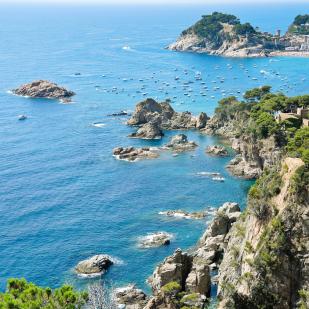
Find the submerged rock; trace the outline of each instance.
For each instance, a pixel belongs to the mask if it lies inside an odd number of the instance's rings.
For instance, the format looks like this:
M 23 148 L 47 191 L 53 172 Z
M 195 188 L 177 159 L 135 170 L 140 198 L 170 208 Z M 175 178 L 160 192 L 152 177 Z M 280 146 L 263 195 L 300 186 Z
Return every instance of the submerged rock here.
M 159 214 L 164 215 L 171 217 L 183 218 L 188 219 L 202 219 L 206 217 L 208 213 L 204 212 L 194 212 L 190 213 L 182 210 L 168 210 L 170 211 L 165 211 L 159 212 Z
M 55 83 L 44 80 L 39 80 L 26 84 L 24 84 L 17 88 L 12 90 L 16 95 L 24 96 L 28 97 L 37 98 L 60 99 L 64 101 L 62 102 L 68 103 L 70 97 L 74 96 L 76 94 L 72 91 L 67 90 L 63 87 L 59 86 Z
M 152 148 L 146 147 L 140 148 L 128 147 L 122 148 L 124 147 L 118 147 L 113 149 L 113 156 L 120 160 L 131 161 L 135 161 L 145 159 L 153 159 L 159 157 L 158 153 L 152 150 Z
M 173 136 L 168 144 L 165 145 L 165 147 L 172 150 L 173 151 L 178 152 L 194 150 L 198 145 L 194 142 L 192 141 L 188 141 L 187 136 L 183 134 L 179 134 L 174 136 Z
M 121 112 L 117 112 L 110 114 L 106 115 L 108 116 L 128 116 L 131 114 L 126 111 L 119 111 Z
M 214 145 L 212 146 L 208 146 L 205 151 L 206 153 L 216 156 L 228 156 L 228 152 L 226 148 L 223 146 L 218 145 Z
M 95 275 L 95 274 L 99 275 L 105 272 L 113 263 L 113 262 L 110 256 L 101 254 L 99 255 L 95 255 L 89 258 L 78 263 L 75 269 L 76 272 L 81 275 Z
M 139 238 L 139 247 L 144 248 L 149 248 L 162 246 L 169 245 L 172 237 L 172 235 L 165 232 L 156 232 L 158 233 L 153 233 Z
M 143 125 L 137 130 L 138 131 L 128 136 L 132 138 L 151 139 L 162 139 L 160 138 L 164 135 L 162 131 L 156 123 L 147 123 Z

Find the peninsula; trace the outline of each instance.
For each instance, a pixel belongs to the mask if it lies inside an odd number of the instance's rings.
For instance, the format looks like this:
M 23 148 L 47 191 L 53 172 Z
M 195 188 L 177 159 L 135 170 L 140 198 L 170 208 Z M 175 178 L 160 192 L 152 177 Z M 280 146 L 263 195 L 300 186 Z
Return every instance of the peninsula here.
M 262 32 L 258 27 L 254 27 L 249 23 L 241 23 L 239 19 L 233 15 L 215 12 L 210 15 L 203 15 L 201 19 L 189 28 L 183 31 L 177 41 L 166 47 L 170 50 L 203 53 L 232 57 L 256 57 L 279 56 L 296 56 L 309 57 L 309 14 L 296 16 L 293 22 L 289 27 L 287 32 L 282 36 L 280 29 L 274 34 L 267 32 Z

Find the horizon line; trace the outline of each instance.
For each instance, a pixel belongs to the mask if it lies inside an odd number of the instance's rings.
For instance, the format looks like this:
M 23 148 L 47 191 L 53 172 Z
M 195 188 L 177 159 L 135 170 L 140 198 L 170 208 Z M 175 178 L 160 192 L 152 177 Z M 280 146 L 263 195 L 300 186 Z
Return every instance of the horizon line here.
M 65 5 L 80 6 L 78 5 L 87 6 L 95 5 L 104 6 L 110 6 L 125 5 L 130 6 L 134 5 L 143 6 L 159 5 L 164 6 L 187 5 L 200 5 L 204 6 L 211 5 L 252 5 L 263 5 L 267 4 L 272 5 L 278 5 L 282 4 L 287 5 L 303 4 L 307 5 L 309 4 L 307 0 L 296 0 L 292 4 L 290 0 L 261 0 L 257 1 L 255 0 L 248 2 L 248 0 L 238 0 L 233 3 L 229 0 L 208 0 L 206 4 L 204 0 L 173 0 L 169 3 L 165 0 L 153 0 L 145 2 L 144 0 L 78 0 L 45 0 L 44 2 L 39 0 L 0 0 L 0 4 L 9 5 L 36 5 L 40 6 L 49 5 Z

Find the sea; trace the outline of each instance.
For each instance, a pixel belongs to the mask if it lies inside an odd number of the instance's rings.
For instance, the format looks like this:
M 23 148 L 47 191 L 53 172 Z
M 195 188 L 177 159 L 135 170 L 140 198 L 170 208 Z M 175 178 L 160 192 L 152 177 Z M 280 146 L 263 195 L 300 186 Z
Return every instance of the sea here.
M 245 90 L 267 84 L 272 86 L 273 91 L 293 95 L 308 93 L 309 58 L 285 57 L 252 59 L 230 58 L 169 51 L 164 48 L 176 39 L 179 34 L 203 15 L 216 11 L 235 14 L 244 22 L 249 22 L 263 30 L 274 33 L 278 28 L 284 33 L 296 15 L 309 12 L 308 4 L 218 5 L 164 5 L 127 6 L 61 5 L 0 5 L 0 267 L 0 290 L 5 291 L 7 278 L 22 277 L 39 285 L 55 288 L 64 283 L 72 284 L 80 290 L 99 279 L 119 287 L 132 283 L 149 292 L 146 281 L 158 263 L 177 249 L 190 250 L 196 243 L 211 220 L 211 214 L 203 220 L 192 220 L 168 218 L 158 213 L 165 210 L 205 211 L 216 208 L 228 201 L 238 202 L 243 210 L 246 205 L 246 195 L 253 182 L 231 176 L 224 167 L 232 157 L 223 158 L 211 157 L 205 153 L 206 146 L 225 142 L 217 138 L 201 134 L 196 131 L 166 131 L 163 140 L 150 141 L 127 138 L 136 129 L 126 125 L 127 117 L 107 116 L 122 110 L 133 112 L 136 104 L 149 97 L 161 101 L 169 98 L 175 111 L 191 111 L 194 115 L 203 111 L 212 116 L 220 98 L 233 95 L 240 99 Z M 158 159 L 133 162 L 118 161 L 112 155 L 113 148 L 120 146 L 158 146 L 166 144 L 170 138 L 182 132 L 199 145 L 196 150 L 174 156 L 169 152 L 163 152 Z M 76 92 L 72 104 L 62 104 L 55 100 L 23 98 L 12 95 L 11 90 L 22 84 L 38 79 L 51 80 Z M 79 278 L 73 268 L 78 262 L 96 254 L 112 255 L 116 263 L 100 278 Z M 170 246 L 143 249 L 138 246 L 138 237 L 161 231 L 173 234 Z M 200 172 L 216 172 L 226 179 L 223 183 L 200 176 Z M 29 118 L 21 122 L 17 119 L 23 113 Z

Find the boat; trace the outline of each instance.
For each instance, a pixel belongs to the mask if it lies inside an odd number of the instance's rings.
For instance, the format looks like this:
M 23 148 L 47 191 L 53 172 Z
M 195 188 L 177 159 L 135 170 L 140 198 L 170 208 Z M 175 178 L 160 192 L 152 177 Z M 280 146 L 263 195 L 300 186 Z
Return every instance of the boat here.
M 18 116 L 18 120 L 26 120 L 27 118 L 27 116 L 23 114 Z
M 219 181 L 220 182 L 224 182 L 225 180 L 225 178 L 224 177 L 216 176 L 211 178 L 213 179 L 211 180 Z

